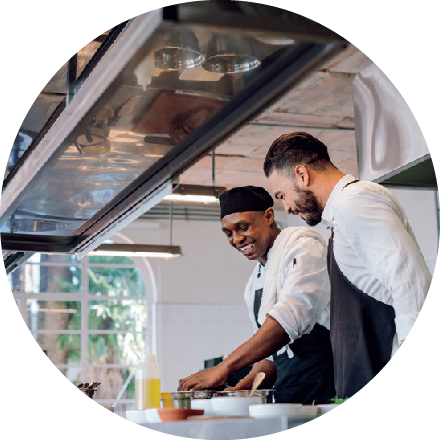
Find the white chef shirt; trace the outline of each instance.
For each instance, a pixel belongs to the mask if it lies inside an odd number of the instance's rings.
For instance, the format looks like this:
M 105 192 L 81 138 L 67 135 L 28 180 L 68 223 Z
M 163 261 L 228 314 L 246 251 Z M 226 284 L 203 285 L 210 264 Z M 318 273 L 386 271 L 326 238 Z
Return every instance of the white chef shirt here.
M 362 181 L 344 187 L 356 178 L 351 175 L 345 175 L 336 185 L 330 195 L 322 215 L 322 223 L 333 228 L 334 236 L 334 256 L 341 271 L 351 283 L 363 292 L 376 299 L 393 307 L 395 311 L 396 334 L 393 345 L 393 354 L 410 331 L 424 302 L 432 277 L 422 255 L 403 209 L 391 192 L 379 184 Z
M 326 246 L 316 239 L 308 236 L 297 239 L 287 253 L 281 273 L 281 280 L 282 286 L 281 291 L 277 293 L 277 302 L 268 313 L 283 327 L 290 339 L 290 343 L 304 334 L 309 334 L 317 322 L 329 329 L 330 287 L 326 264 Z M 244 298 L 247 305 L 254 332 L 258 331 L 253 308 L 255 291 L 264 287 L 267 265 L 263 266 L 258 263 L 255 268 L 246 286 Z M 268 253 L 268 262 L 271 257 L 271 249 Z M 261 276 L 257 276 L 261 266 Z

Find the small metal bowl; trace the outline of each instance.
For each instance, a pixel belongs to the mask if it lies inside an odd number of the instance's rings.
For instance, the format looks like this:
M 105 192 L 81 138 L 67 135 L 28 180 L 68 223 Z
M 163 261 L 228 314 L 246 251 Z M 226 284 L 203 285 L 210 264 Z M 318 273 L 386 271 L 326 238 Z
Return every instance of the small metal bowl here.
M 254 391 L 254 396 L 261 398 L 261 403 L 274 403 L 274 389 L 258 389 Z M 250 393 L 250 390 L 239 390 L 235 391 L 221 391 L 215 392 L 215 396 L 235 396 L 248 397 Z
M 193 394 L 193 392 L 189 391 L 176 391 L 178 392 L 173 392 L 171 393 L 171 397 L 174 409 L 175 408 L 183 408 L 187 409 L 191 408 L 191 402 Z

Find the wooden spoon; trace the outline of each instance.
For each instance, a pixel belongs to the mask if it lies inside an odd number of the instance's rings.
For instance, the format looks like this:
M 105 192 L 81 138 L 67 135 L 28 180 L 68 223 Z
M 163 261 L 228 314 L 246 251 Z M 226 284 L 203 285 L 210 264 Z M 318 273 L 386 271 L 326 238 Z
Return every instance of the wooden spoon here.
M 255 391 L 264 379 L 265 378 L 265 374 L 264 372 L 261 372 L 257 373 L 254 379 L 251 390 L 249 396 L 250 397 L 252 397 Z

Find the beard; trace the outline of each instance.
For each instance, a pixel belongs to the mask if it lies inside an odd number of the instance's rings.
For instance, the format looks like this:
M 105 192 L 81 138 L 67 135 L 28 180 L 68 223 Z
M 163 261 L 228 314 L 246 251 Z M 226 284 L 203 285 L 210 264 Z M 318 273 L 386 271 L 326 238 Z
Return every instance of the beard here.
M 298 185 L 295 185 L 295 189 L 298 195 L 298 197 L 295 203 L 297 212 L 303 214 L 305 222 L 310 226 L 314 226 L 321 222 L 323 209 L 314 194 L 309 190 L 300 189 Z

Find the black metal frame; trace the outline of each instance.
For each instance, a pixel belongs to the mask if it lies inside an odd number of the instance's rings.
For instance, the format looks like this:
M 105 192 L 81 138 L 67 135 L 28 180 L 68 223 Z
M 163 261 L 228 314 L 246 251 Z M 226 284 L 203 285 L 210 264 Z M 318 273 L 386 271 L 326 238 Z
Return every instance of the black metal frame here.
M 257 77 L 251 79 L 248 86 L 220 109 L 211 120 L 185 138 L 179 145 L 140 176 L 95 215 L 78 229 L 73 236 L 45 236 L 10 234 L 2 234 L 2 249 L 20 252 L 24 249 L 30 252 L 49 252 L 76 253 L 82 251 L 98 240 L 103 231 L 118 223 L 126 214 L 149 199 L 165 182 L 173 180 L 235 131 L 244 123 L 254 117 L 306 74 L 321 61 L 345 47 L 346 41 L 330 31 L 317 36 L 317 29 L 323 28 L 315 24 L 311 38 L 331 41 L 327 43 L 301 43 L 285 49 L 273 63 L 263 69 Z M 209 25 L 224 24 L 226 17 L 232 18 L 228 10 L 220 16 L 210 16 L 205 13 L 198 16 L 192 12 L 191 21 L 187 16 L 194 6 L 190 3 L 163 8 L 163 19 L 173 22 Z M 265 30 L 275 25 L 267 16 L 251 22 L 249 28 L 253 29 L 257 26 Z M 243 22 L 235 18 L 228 22 L 228 27 L 243 29 Z M 287 25 L 284 23 L 274 29 L 282 31 Z M 58 155 L 54 153 L 49 162 Z
M 116 222 L 130 209 L 143 202 L 165 182 L 175 178 L 210 151 L 247 121 L 263 110 L 306 73 L 319 61 L 339 50 L 340 46 L 332 44 L 308 44 L 304 43 L 285 52 L 281 57 L 268 67 L 264 73 L 256 79 L 233 99 L 222 107 L 208 122 L 185 138 L 178 147 L 157 162 L 124 190 L 78 230 L 79 234 L 75 239 L 72 247 L 79 251 L 87 246 L 98 237 L 100 230 Z

